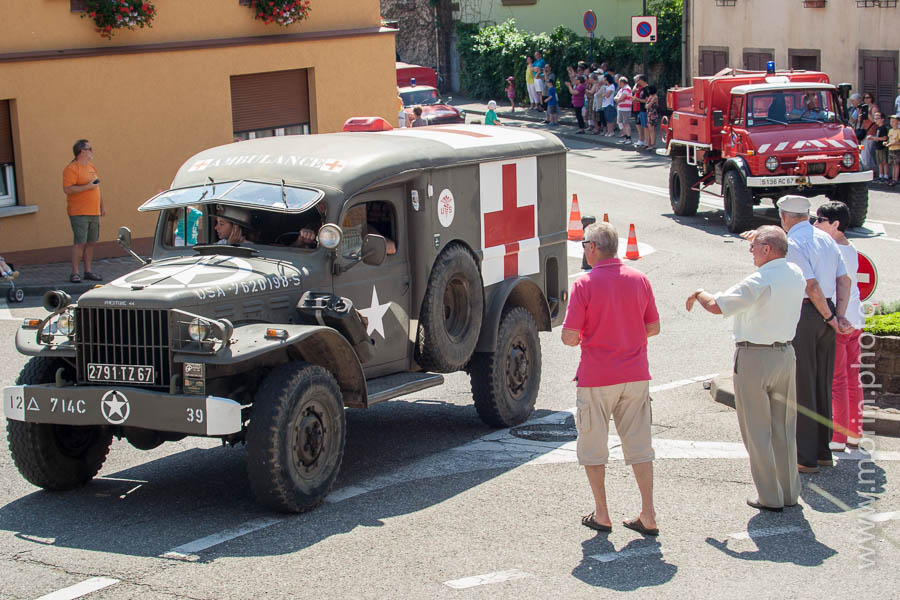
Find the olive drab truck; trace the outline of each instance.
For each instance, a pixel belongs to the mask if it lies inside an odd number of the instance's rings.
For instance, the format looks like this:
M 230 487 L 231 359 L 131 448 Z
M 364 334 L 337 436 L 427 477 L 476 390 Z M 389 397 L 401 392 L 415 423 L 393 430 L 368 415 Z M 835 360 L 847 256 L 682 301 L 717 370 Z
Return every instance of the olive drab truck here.
M 754 72 L 726 69 L 714 76 L 693 78 L 693 87 L 668 89 L 667 104 L 674 112 L 660 124 L 665 148 L 656 152 L 672 157 L 669 180 L 669 195 L 673 212 L 680 216 L 693 216 L 697 211 L 701 192 L 716 184 L 720 185 L 726 225 L 729 231 L 737 233 L 752 228 L 753 208 L 765 198 L 775 200 L 785 194 L 796 194 L 810 197 L 822 194 L 848 204 L 852 228 L 864 224 L 868 205 L 867 182 L 872 179 L 872 171 L 861 170 L 859 144 L 853 129 L 847 125 L 846 104 L 849 84 L 831 85 L 825 73 L 806 71 L 775 71 L 771 62 L 767 72 Z
M 11 454 L 21 474 L 34 485 L 55 491 L 84 485 L 100 470 L 114 436 L 144 450 L 191 435 L 218 438 L 225 444 L 246 443 L 248 484 L 260 502 L 278 511 L 297 512 L 314 508 L 330 490 L 342 462 L 345 439 L 345 408 L 361 408 L 443 383 L 443 373 L 468 372 L 476 410 L 485 423 L 501 428 L 522 423 L 533 411 L 541 377 L 539 333 L 562 323 L 567 296 L 565 147 L 555 136 L 537 131 L 481 126 L 441 126 L 394 130 L 380 121 L 380 131 L 353 131 L 321 135 L 272 137 L 211 148 L 192 157 L 178 170 L 170 189 L 146 201 L 139 210 L 159 212 L 152 257 L 142 259 L 130 249 L 130 230 L 121 228 L 119 243 L 144 264 L 129 274 L 81 295 L 75 302 L 63 292 L 48 292 L 43 299 L 49 315 L 27 319 L 16 335 L 17 350 L 31 357 L 15 384 L 2 389 Z M 239 226 L 240 242 L 228 232 Z

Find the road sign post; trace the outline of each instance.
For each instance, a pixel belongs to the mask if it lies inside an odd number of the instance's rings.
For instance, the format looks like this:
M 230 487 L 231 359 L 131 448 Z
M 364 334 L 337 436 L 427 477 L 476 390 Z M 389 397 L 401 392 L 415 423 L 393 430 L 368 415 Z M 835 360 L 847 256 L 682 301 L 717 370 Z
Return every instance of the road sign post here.
M 633 16 L 631 29 L 632 35 L 632 42 L 645 44 L 643 50 L 643 67 L 645 76 L 647 76 L 648 67 L 647 50 L 647 44 L 652 43 L 657 41 L 657 17 L 653 16 Z
M 858 264 L 857 283 L 859 290 L 861 301 L 865 301 L 870 298 L 873 294 L 877 285 L 878 275 L 874 264 L 869 257 L 859 251 L 858 256 Z
M 588 9 L 583 16 L 583 23 L 585 28 L 588 33 L 590 40 L 590 63 L 593 64 L 594 60 L 593 49 L 594 31 L 597 25 L 597 17 L 593 10 Z

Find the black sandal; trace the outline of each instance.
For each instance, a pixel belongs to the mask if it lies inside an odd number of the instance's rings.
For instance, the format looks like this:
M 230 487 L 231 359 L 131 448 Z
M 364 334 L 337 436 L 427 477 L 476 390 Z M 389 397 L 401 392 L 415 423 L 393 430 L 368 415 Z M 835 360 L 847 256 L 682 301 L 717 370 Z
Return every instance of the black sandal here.
M 647 528 L 642 522 L 639 517 L 631 521 L 624 521 L 623 525 L 627 528 L 648 536 L 658 536 L 659 532 L 658 528 Z
M 612 531 L 611 525 L 604 525 L 599 523 L 594 519 L 595 513 L 593 512 L 588 515 L 582 517 L 581 521 L 582 525 L 599 532 L 607 532 L 607 533 Z
M 80 274 L 76 273 L 72 273 L 70 277 L 70 282 L 75 283 L 81 283 L 82 281 Z

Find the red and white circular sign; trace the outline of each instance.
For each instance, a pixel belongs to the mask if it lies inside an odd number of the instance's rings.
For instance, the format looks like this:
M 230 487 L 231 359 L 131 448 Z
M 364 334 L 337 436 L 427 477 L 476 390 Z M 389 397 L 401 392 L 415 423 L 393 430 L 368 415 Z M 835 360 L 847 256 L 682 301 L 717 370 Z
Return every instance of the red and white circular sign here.
M 448 189 L 443 189 L 438 198 L 437 209 L 439 221 L 443 227 L 447 228 L 452 224 L 455 214 L 455 202 L 452 192 Z
M 858 251 L 858 268 L 857 279 L 860 296 L 860 300 L 864 301 L 868 299 L 872 296 L 877 285 L 877 271 L 874 264 L 869 257 Z

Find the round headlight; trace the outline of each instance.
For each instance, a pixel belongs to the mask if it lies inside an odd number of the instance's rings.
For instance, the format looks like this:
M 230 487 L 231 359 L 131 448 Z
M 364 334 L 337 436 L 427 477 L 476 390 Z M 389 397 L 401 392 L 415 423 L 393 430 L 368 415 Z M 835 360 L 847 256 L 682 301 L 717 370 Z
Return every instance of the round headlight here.
M 59 334 L 68 336 L 74 333 L 75 327 L 75 321 L 74 316 L 71 312 L 67 311 L 59 316 L 56 323 L 57 325 L 57 330 Z
M 845 168 L 850 168 L 855 164 L 855 156 L 851 153 L 845 153 L 842 158 L 842 162 Z
M 318 241 L 320 245 L 328 249 L 334 249 L 338 247 L 342 240 L 342 230 L 337 224 L 324 224 L 319 230 L 318 235 Z
M 210 327 L 209 323 L 203 320 L 194 318 L 189 325 L 188 330 L 191 340 L 199 342 L 204 340 L 210 335 Z
M 777 157 L 771 156 L 766 160 L 765 165 L 767 169 L 773 172 L 778 168 L 779 164 Z

